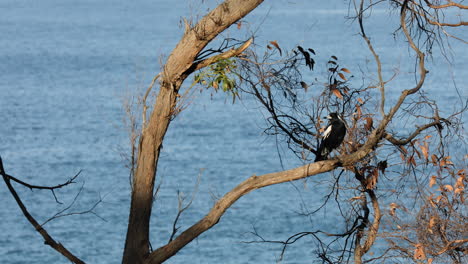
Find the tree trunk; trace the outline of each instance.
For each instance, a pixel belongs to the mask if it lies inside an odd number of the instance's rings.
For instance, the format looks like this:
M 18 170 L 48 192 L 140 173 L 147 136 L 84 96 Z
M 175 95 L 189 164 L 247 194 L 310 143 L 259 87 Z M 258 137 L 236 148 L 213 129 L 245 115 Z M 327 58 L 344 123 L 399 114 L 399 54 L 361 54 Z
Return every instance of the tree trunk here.
M 149 254 L 149 225 L 151 214 L 154 184 L 158 160 L 163 139 L 168 128 L 176 105 L 178 91 L 185 78 L 191 74 L 194 70 L 199 69 L 198 65 L 195 61 L 196 57 L 206 46 L 212 40 L 220 33 L 256 8 L 264 0 L 227 0 L 214 9 L 199 21 L 195 27 L 187 29 L 184 35 L 169 57 L 164 67 L 159 93 L 147 126 L 141 134 L 137 164 L 134 175 L 128 228 L 123 257 L 123 264 L 141 264 Z
M 153 195 L 153 190 L 157 164 L 163 139 L 169 125 L 172 111 L 175 104 L 175 91 L 161 87 L 153 113 L 152 113 L 148 127 L 143 132 L 140 140 L 139 153 L 137 165 L 134 175 L 129 220 L 123 260 L 123 263 L 142 263 L 144 259 L 149 253 L 149 222 L 151 214 Z

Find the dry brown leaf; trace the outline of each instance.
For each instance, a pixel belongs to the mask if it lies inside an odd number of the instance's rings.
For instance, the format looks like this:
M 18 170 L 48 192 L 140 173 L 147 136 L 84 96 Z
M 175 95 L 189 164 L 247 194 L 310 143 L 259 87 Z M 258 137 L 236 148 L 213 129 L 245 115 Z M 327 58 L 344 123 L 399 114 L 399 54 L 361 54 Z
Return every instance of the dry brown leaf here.
M 270 93 L 270 86 L 267 84 L 263 82 L 262 81 L 262 85 L 268 93 L 269 91 Z
M 357 101 L 361 104 L 363 104 L 363 100 L 360 98 L 358 98 Z
M 351 201 L 359 200 L 362 200 L 364 198 L 361 196 L 356 196 L 349 199 Z
M 379 172 L 378 171 L 376 167 L 369 175 L 367 179 L 366 180 L 366 188 L 369 190 L 374 189 L 374 188 L 378 181 Z
M 357 119 L 360 119 L 362 115 L 361 108 L 359 105 L 356 105 L 357 115 Z
M 417 260 L 425 260 L 426 258 L 424 250 L 424 246 L 420 243 L 416 244 L 415 246 L 414 259 Z
M 428 226 L 428 230 L 432 235 L 433 231 L 432 228 L 434 227 L 437 221 L 437 218 L 433 216 L 430 219 Z
M 400 146 L 400 148 L 405 155 L 409 154 L 408 153 L 407 149 L 403 146 Z
M 437 164 L 438 158 L 435 154 L 432 154 L 431 157 L 432 162 L 435 166 Z
M 454 189 L 452 185 L 446 184 L 448 185 L 445 185 L 443 186 L 446 191 L 452 192 Z
M 332 93 L 339 98 L 342 99 L 343 97 L 339 90 L 337 89 L 331 89 Z
M 300 83 L 302 87 L 305 91 L 306 93 L 308 88 L 308 87 L 307 83 L 306 83 L 302 81 Z
M 339 72 L 341 73 L 338 73 L 338 74 L 341 79 L 346 81 L 347 80 L 343 73 Z
M 348 73 L 352 73 L 346 68 L 341 68 L 341 71 Z
M 403 153 L 400 153 L 400 157 L 402 161 L 405 161 L 406 159 Z
M 432 175 L 429 183 L 429 187 L 431 187 L 435 184 L 436 184 L 437 175 L 436 177 L 436 175 Z
M 428 200 L 429 202 L 434 209 L 435 207 L 436 209 L 437 205 L 433 198 L 433 194 L 432 193 L 430 198 L 428 198 Z
M 371 117 L 367 117 L 365 118 L 366 122 L 365 129 L 369 131 L 372 129 L 373 125 L 373 119 Z
M 453 165 L 453 163 L 451 160 L 450 162 L 451 156 L 447 156 L 443 158 L 442 159 L 440 162 L 440 166 Z
M 427 159 L 428 161 L 428 153 L 429 155 L 428 150 L 428 143 L 426 142 L 424 142 L 424 145 L 420 145 L 421 150 L 423 155 L 426 161 Z
M 271 44 L 277 48 L 280 54 L 281 57 L 282 55 L 282 51 L 277 42 L 278 41 L 270 41 Z

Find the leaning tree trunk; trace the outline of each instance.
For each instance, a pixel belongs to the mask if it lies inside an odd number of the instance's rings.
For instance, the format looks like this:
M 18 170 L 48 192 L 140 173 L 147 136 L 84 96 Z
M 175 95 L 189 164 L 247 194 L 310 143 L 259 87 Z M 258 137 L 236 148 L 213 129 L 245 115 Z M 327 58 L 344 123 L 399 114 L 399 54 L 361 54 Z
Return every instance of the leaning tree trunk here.
M 200 62 L 195 61 L 196 57 L 204 48 L 211 41 L 221 32 L 256 8 L 264 0 L 227 0 L 214 9 L 204 17 L 192 28 L 188 27 L 182 38 L 166 62 L 160 83 L 160 89 L 150 118 L 147 127 L 143 128 L 140 139 L 138 159 L 133 181 L 129 220 L 123 258 L 123 264 L 141 264 L 149 254 L 149 227 L 153 197 L 153 191 L 158 159 L 164 136 L 168 128 L 176 106 L 178 92 L 184 80 L 194 71 L 215 61 L 207 59 Z

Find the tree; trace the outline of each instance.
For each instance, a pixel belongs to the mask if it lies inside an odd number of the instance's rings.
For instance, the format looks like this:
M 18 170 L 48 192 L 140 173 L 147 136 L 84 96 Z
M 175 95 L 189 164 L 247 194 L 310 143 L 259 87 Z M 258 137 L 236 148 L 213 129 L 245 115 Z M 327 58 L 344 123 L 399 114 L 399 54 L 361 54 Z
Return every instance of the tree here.
M 327 172 L 335 173 L 337 185 L 345 174 L 355 178 L 348 185 L 351 191 L 339 193 L 339 188 L 332 188 L 337 197 L 354 194 L 352 202 L 348 204 L 350 215 L 344 216 L 348 231 L 339 234 L 316 231 L 295 234 L 283 242 L 284 248 L 305 236 L 314 236 L 324 249 L 319 255 L 325 263 L 345 262 L 352 258 L 357 263 L 389 257 L 410 257 L 418 261 L 426 259 L 426 253 L 436 257 L 445 253 L 458 262 L 466 250 L 466 239 L 456 234 L 464 229 L 451 223 L 466 221 L 463 193 L 466 180 L 464 169 L 456 170 L 448 154 L 447 139 L 460 132 L 460 116 L 466 109 L 466 103 L 454 114 L 441 116 L 436 102 L 429 99 L 422 91 L 427 73 L 424 62 L 435 41 L 442 41 L 445 27 L 465 26 L 466 22 L 455 23 L 443 21 L 443 9 L 456 7 L 464 11 L 467 7 L 451 1 L 444 5 L 436 1 L 387 1 L 400 12 L 400 32 L 406 39 L 416 61 L 415 86 L 402 89 L 396 101 L 386 105 L 388 79 L 384 79 L 380 58 L 366 33 L 364 19 L 375 3 L 353 2 L 361 34 L 375 60 L 377 81 L 369 83 L 360 88 L 354 88 L 349 80 L 351 71 L 340 65 L 337 56 L 331 55 L 328 64 L 326 83 L 321 89 L 312 89 L 320 86 L 305 82 L 302 75 L 314 70 L 314 49 L 299 47 L 291 52 L 284 52 L 276 41 L 271 41 L 263 57 L 252 48 L 253 38 L 234 46 L 224 41 L 218 50 L 206 50 L 207 46 L 222 32 L 243 18 L 264 1 L 252 0 L 226 0 L 193 25 L 186 21 L 184 35 L 167 60 L 161 73 L 156 76 L 148 91 L 158 82 L 159 92 L 147 121 L 146 92 L 144 97 L 142 128 L 134 139 L 137 143 L 132 182 L 131 209 L 122 263 L 160 263 L 168 259 L 198 236 L 218 223 L 224 212 L 241 197 L 252 191 L 271 185 L 302 179 Z M 149 236 L 150 221 L 159 156 L 164 137 L 171 122 L 180 110 L 180 102 L 183 98 L 182 83 L 196 72 L 194 84 L 206 85 L 208 89 L 222 89 L 236 99 L 240 93 L 252 94 L 268 114 L 267 121 L 270 125 L 265 132 L 281 137 L 294 154 L 304 161 L 304 165 L 296 168 L 247 178 L 218 200 L 208 214 L 195 224 L 176 236 L 176 229 L 166 245 L 151 251 Z M 389 166 L 397 166 L 394 156 L 402 153 L 399 171 L 402 177 L 425 168 L 421 177 L 434 170 L 427 169 L 429 162 L 441 173 L 430 183 L 440 185 L 442 194 L 436 197 L 427 194 L 422 186 L 417 201 L 424 201 L 418 218 L 427 221 L 430 229 L 414 226 L 406 229 L 409 233 L 413 231 L 423 238 L 423 231 L 433 234 L 437 222 L 440 230 L 436 236 L 416 242 L 410 234 L 394 235 L 386 232 L 394 228 L 390 223 L 386 229 L 382 228 L 383 211 L 380 202 L 379 177 Z M 348 134 L 338 156 L 314 163 L 310 154 L 316 155 L 323 121 L 319 117 L 329 111 L 336 111 L 348 120 Z M 30 188 L 54 190 L 72 183 L 75 177 L 64 184 L 50 187 L 29 185 L 6 173 L 2 166 L 0 171 L 9 189 L 25 215 L 47 243 L 74 263 L 83 262 L 54 240 L 31 216 L 10 184 L 11 179 Z M 392 126 L 399 113 L 405 113 L 418 126 L 406 136 L 400 136 Z M 391 246 L 384 250 L 381 257 L 370 258 L 366 255 L 379 236 L 386 239 Z M 396 203 L 390 210 L 391 217 L 397 217 L 396 211 L 404 206 Z M 448 173 L 456 183 L 447 183 L 443 173 Z M 398 241 L 410 243 L 405 248 L 399 247 Z M 411 247 L 416 247 L 416 256 L 410 256 Z M 330 241 L 320 236 L 335 237 Z M 269 241 L 256 234 L 264 243 Z M 310 101 L 302 100 L 307 97 L 313 97 Z M 344 247 L 338 244 L 344 239 Z M 326 248 L 334 248 L 330 253 Z

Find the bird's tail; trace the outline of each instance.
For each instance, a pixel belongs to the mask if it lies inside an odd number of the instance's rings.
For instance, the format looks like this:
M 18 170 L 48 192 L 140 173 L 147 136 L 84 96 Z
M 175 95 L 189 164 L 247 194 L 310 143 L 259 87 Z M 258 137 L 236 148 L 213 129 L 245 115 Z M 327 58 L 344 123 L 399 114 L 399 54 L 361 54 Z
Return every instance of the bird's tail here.
M 320 147 L 317 151 L 317 156 L 316 154 L 315 162 L 316 162 L 328 159 L 329 150 L 325 147 L 321 146 Z

